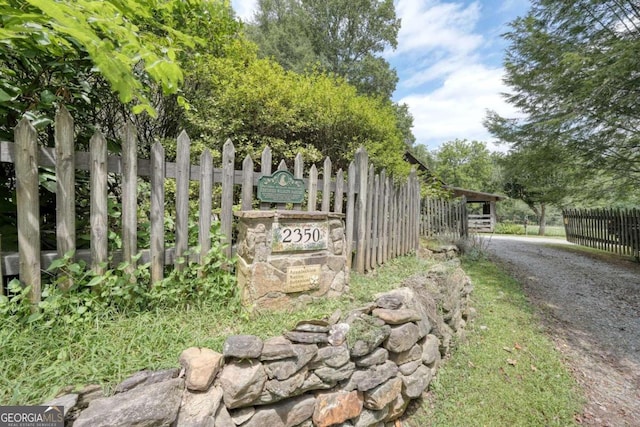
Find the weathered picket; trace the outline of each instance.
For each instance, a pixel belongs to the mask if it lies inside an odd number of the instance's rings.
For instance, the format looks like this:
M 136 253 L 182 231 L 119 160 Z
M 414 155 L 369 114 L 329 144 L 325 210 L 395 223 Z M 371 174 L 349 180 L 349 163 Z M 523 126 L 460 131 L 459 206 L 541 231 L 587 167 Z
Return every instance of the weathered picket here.
M 450 239 L 467 238 L 469 233 L 465 198 L 460 199 L 448 200 L 437 198 L 427 198 L 421 199 L 420 212 L 420 224 L 416 227 L 421 235 L 427 237 L 444 237 Z
M 136 254 L 140 254 L 140 262 L 150 262 L 150 272 L 153 284 L 162 279 L 166 266 L 173 264 L 175 268 L 183 268 L 187 257 L 202 261 L 201 255 L 211 247 L 210 233 L 214 207 L 212 196 L 216 187 L 221 187 L 219 210 L 220 228 L 227 244 L 225 253 L 232 255 L 233 207 L 239 204 L 243 210 L 253 209 L 258 179 L 264 175 L 271 175 L 272 157 L 268 146 L 262 153 L 261 172 L 255 172 L 253 160 L 248 156 L 242 161 L 242 170 L 235 170 L 235 149 L 231 140 L 224 143 L 221 167 L 214 167 L 211 154 L 207 149 L 203 152 L 198 165 L 190 164 L 190 138 L 184 131 L 177 137 L 176 162 L 166 162 L 164 149 L 158 142 L 152 146 L 149 159 L 138 159 L 136 129 L 130 125 L 125 128 L 121 156 L 108 155 L 105 137 L 97 131 L 90 141 L 89 152 L 74 152 L 73 119 L 65 108 L 61 108 L 55 119 L 55 148 L 39 147 L 36 132 L 26 118 L 16 127 L 14 142 L 0 142 L 0 162 L 14 163 L 17 181 L 17 211 L 19 234 L 19 253 L 0 253 L 0 270 L 6 275 L 19 275 L 21 282 L 32 284 L 32 302 L 40 300 L 41 272 L 55 259 L 73 250 L 76 258 L 87 260 L 95 271 L 102 274 L 109 259 L 129 261 L 129 269 L 135 268 Z M 383 171 L 377 174 L 364 149 L 360 147 L 346 174 L 341 169 L 333 173 L 331 159 L 325 158 L 319 180 L 316 165 L 312 163 L 305 178 L 303 157 L 299 153 L 294 160 L 294 176 L 305 181 L 307 196 L 306 211 L 318 210 L 345 213 L 348 266 L 359 272 L 369 271 L 395 257 L 414 251 L 419 244 L 420 204 L 420 185 L 414 173 L 400 185 Z M 57 179 L 57 251 L 40 252 L 39 167 L 55 168 Z M 90 250 L 76 250 L 75 182 L 76 170 L 90 171 Z M 120 176 L 122 251 L 108 254 L 108 176 Z M 189 182 L 199 182 L 198 244 L 200 252 L 188 247 Z M 165 179 L 175 179 L 175 243 L 173 247 L 166 247 L 164 220 L 167 209 L 165 202 Z M 138 248 L 139 201 L 148 196 L 150 235 L 148 248 Z M 139 194 L 139 179 L 148 180 L 151 194 Z M 260 202 L 259 209 L 284 209 L 285 205 Z M 278 169 L 288 169 L 283 160 Z M 302 204 L 294 204 L 293 209 L 303 209 Z
M 569 242 L 624 255 L 630 255 L 640 259 L 640 209 L 564 209 L 563 214 L 566 236 Z

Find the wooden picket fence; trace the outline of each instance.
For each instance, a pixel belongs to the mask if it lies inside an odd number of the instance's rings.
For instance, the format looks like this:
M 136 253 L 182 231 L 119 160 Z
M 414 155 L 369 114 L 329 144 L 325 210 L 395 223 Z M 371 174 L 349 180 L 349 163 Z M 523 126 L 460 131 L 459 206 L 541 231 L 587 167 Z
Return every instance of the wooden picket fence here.
M 74 152 L 74 122 L 68 111 L 62 107 L 55 117 L 55 148 L 38 146 L 36 129 L 24 118 L 15 129 L 14 142 L 0 142 L 0 162 L 14 163 L 17 182 L 16 195 L 18 227 L 18 253 L 0 253 L 0 275 L 18 275 L 21 281 L 32 286 L 32 303 L 41 299 L 41 273 L 54 260 L 73 250 L 76 259 L 84 259 L 98 272 L 102 272 L 110 258 L 130 261 L 130 270 L 136 267 L 136 254 L 140 255 L 140 262 L 149 262 L 152 284 L 162 279 L 167 265 L 182 269 L 186 255 L 196 260 L 211 247 L 210 232 L 214 219 L 212 196 L 216 186 L 221 187 L 219 226 L 227 244 L 226 255 L 232 255 L 233 217 L 234 204 L 244 210 L 252 209 L 259 177 L 272 174 L 272 157 L 268 147 L 262 152 L 261 171 L 255 172 L 252 158 L 248 156 L 242 161 L 242 170 L 235 170 L 235 150 L 231 140 L 224 143 L 221 167 L 214 167 L 210 150 L 203 151 L 198 165 L 190 165 L 190 139 L 184 131 L 178 136 L 176 162 L 167 162 L 162 144 L 152 145 L 149 159 L 138 159 L 136 130 L 127 125 L 122 142 L 122 156 L 108 155 L 106 139 L 97 131 L 91 139 L 89 152 Z M 377 174 L 365 150 L 360 148 L 345 174 L 341 169 L 333 175 L 331 159 L 324 160 L 321 180 L 316 165 L 311 165 L 305 176 L 304 160 L 300 154 L 296 155 L 293 171 L 294 177 L 304 179 L 307 192 L 306 207 L 299 204 L 290 207 L 297 210 L 338 212 L 346 215 L 346 248 L 350 267 L 359 272 L 369 271 L 393 258 L 414 251 L 419 244 L 420 184 L 414 172 L 399 185 L 383 170 Z M 42 251 L 39 206 L 39 167 L 54 168 L 56 176 L 56 251 Z M 90 171 L 90 250 L 76 250 L 76 201 L 75 179 L 77 170 Z M 120 177 L 122 251 L 108 254 L 107 179 L 115 175 Z M 197 248 L 188 248 L 189 181 L 199 182 L 199 243 Z M 175 246 L 166 248 L 164 218 L 168 210 L 165 204 L 165 179 L 175 179 Z M 146 196 L 149 204 L 150 244 L 148 248 L 138 248 L 138 202 Z M 139 193 L 138 184 L 140 179 L 150 182 L 150 195 Z M 259 203 L 260 209 L 286 209 L 285 205 Z M 288 169 L 283 160 L 277 169 Z
M 469 224 L 466 206 L 466 197 L 459 199 L 424 198 L 421 202 L 420 229 L 421 236 L 432 238 L 435 237 L 451 240 L 456 240 L 462 238 L 467 238 L 469 233 Z
M 564 209 L 563 216 L 567 241 L 574 243 L 619 254 L 633 256 L 640 260 L 640 209 Z

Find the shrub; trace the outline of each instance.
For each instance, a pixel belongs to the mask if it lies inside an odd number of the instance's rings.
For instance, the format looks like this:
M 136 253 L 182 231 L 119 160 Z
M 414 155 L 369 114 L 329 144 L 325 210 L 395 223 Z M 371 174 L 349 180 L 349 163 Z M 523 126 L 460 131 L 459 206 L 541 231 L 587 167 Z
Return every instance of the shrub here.
M 507 234 L 524 235 L 525 230 L 523 225 L 506 222 L 501 222 L 496 224 L 494 231 L 498 234 Z

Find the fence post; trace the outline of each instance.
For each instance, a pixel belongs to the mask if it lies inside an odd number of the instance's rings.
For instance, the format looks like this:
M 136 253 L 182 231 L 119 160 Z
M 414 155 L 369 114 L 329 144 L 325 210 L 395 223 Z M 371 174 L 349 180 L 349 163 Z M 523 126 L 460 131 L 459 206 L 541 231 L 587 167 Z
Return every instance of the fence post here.
M 310 170 L 309 175 L 308 203 L 307 210 L 310 212 L 316 211 L 317 207 L 317 197 L 318 177 L 318 173 L 315 164 L 313 164 Z
M 347 261 L 347 265 L 350 270 L 353 262 L 353 254 L 352 254 L 354 235 L 355 209 L 355 198 L 356 176 L 356 169 L 355 162 L 351 161 L 348 168 L 348 190 L 347 195 L 346 218 L 346 241 L 345 248 Z
M 358 194 L 356 203 L 358 216 L 357 221 L 356 263 L 355 268 L 358 273 L 364 273 L 365 269 L 366 235 L 366 213 L 368 176 L 368 154 L 361 146 L 356 152 L 356 166 L 359 179 L 358 186 Z
M 330 191 L 331 179 L 332 163 L 330 158 L 327 156 L 324 162 L 323 173 L 323 192 L 321 206 L 321 210 L 324 212 L 330 212 Z
M 266 146 L 263 150 L 261 158 L 261 172 L 262 176 L 267 176 L 271 175 L 272 165 L 272 155 L 270 147 Z M 260 210 L 270 209 L 270 202 L 260 202 Z
M 108 257 L 108 193 L 107 172 L 108 168 L 107 163 L 107 142 L 102 134 L 97 130 L 90 140 L 90 223 L 91 227 L 90 238 L 90 245 L 92 269 L 98 275 L 104 274 Z
M 175 256 L 174 263 L 176 270 L 182 270 L 187 263 L 183 258 L 188 248 L 189 187 L 190 175 L 190 138 L 184 130 L 180 133 L 177 139 L 176 168 L 176 218 L 175 225 L 176 229 L 175 246 Z
M 344 177 L 343 170 L 339 169 L 336 175 L 336 187 L 334 201 L 334 213 L 343 213 L 344 185 Z
M 151 172 L 150 229 L 151 280 L 151 283 L 154 284 L 162 280 L 164 276 L 165 256 L 165 233 L 164 229 L 165 181 L 166 169 L 164 149 L 160 143 L 156 141 L 151 148 Z
M 235 148 L 231 140 L 227 140 L 223 146 L 222 169 L 222 189 L 221 212 L 221 226 L 222 234 L 225 236 L 227 245 L 224 249 L 225 255 L 230 258 L 232 254 L 232 232 L 233 210 L 233 192 L 234 170 Z
M 252 209 L 253 193 L 253 171 L 254 165 L 251 156 L 247 154 L 244 159 L 242 165 L 242 184 L 241 209 L 244 211 Z
M 137 144 L 137 140 L 136 131 L 132 123 L 126 124 L 125 138 L 122 149 L 122 231 L 123 261 L 130 263 L 126 270 L 130 274 L 132 274 L 137 264 L 133 258 L 137 253 Z
M 201 155 L 200 160 L 199 218 L 199 244 L 200 248 L 199 263 L 204 265 L 204 260 L 211 247 L 211 243 L 212 203 L 213 173 L 213 166 L 211 153 L 209 149 L 205 149 Z
M 301 153 L 297 153 L 297 154 L 294 160 L 294 178 L 299 179 L 303 179 L 304 169 L 304 162 L 303 157 Z M 294 210 L 301 210 L 302 206 L 301 202 L 293 205 Z
M 19 257 L 19 275 L 21 282 L 30 287 L 30 299 L 33 311 L 37 311 L 37 305 L 41 300 L 40 253 L 40 222 L 39 201 L 38 152 L 36 131 L 25 116 L 19 123 L 15 129 L 15 163 L 16 185 L 17 213 Z
M 76 243 L 75 210 L 75 164 L 74 141 L 74 121 L 65 107 L 61 106 L 55 117 L 55 141 L 56 163 L 55 169 L 56 179 L 56 229 L 57 255 L 61 258 L 68 252 L 73 251 L 75 256 Z M 72 286 L 73 282 L 70 276 L 60 283 L 63 290 L 67 290 Z

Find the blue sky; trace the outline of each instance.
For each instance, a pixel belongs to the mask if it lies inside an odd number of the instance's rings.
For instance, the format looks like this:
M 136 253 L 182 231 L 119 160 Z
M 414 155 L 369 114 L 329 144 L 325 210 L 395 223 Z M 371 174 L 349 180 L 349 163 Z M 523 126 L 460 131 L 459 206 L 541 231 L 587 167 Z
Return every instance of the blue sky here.
M 407 104 L 414 119 L 413 131 L 418 144 L 423 144 L 432 150 L 447 141 L 457 138 L 487 142 L 490 149 L 504 151 L 507 147 L 494 145 L 491 137 L 481 124 L 488 108 L 506 116 L 518 115 L 512 107 L 505 103 L 500 94 L 508 90 L 502 82 L 503 73 L 502 62 L 506 42 L 499 36 L 508 29 L 508 23 L 517 17 L 525 14 L 529 7 L 529 0 L 444 1 L 440 0 L 395 0 L 396 12 L 402 23 L 396 51 L 385 51 L 384 56 L 396 70 L 400 79 L 394 97 L 395 101 Z M 241 19 L 248 20 L 252 17 L 257 0 L 231 0 L 234 10 Z

